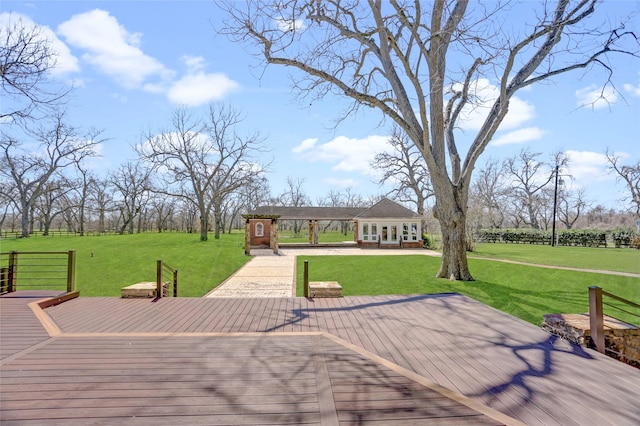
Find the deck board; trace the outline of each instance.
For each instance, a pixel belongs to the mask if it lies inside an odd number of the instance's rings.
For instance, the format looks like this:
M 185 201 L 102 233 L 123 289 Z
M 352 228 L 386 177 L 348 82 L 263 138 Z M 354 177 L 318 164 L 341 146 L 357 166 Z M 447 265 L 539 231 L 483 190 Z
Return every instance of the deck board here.
M 591 351 L 568 344 L 531 325 L 459 294 L 349 297 L 330 299 L 282 298 L 249 299 L 215 298 L 200 299 L 164 298 L 159 300 L 102 298 L 78 298 L 44 310 L 62 330 L 62 335 L 48 340 L 39 330 L 41 346 L 2 365 L 1 416 L 5 416 L 5 405 L 20 386 L 18 380 L 28 380 L 33 385 L 22 392 L 51 392 L 61 386 L 73 400 L 84 389 L 115 397 L 130 385 L 135 398 L 146 390 L 158 388 L 163 398 L 206 395 L 208 371 L 216 377 L 216 386 L 227 397 L 244 401 L 244 395 L 261 396 L 260 385 L 248 386 L 247 377 L 287 377 L 288 386 L 274 388 L 272 381 L 265 396 L 301 392 L 306 409 L 318 395 L 315 370 L 311 361 L 314 336 L 285 334 L 325 332 L 419 375 L 529 424 L 637 424 L 640 414 L 640 371 Z M 420 415 L 441 422 L 480 424 L 495 421 L 464 405 L 453 410 L 435 405 L 422 409 L 420 402 L 442 399 L 442 395 L 428 396 L 424 387 L 339 344 L 322 339 L 323 355 L 328 369 L 338 418 L 345 423 L 412 424 Z M 279 417 L 281 413 L 260 410 L 265 422 L 320 422 L 320 406 L 313 412 L 300 417 Z M 222 414 L 204 410 L 195 405 L 192 425 L 204 422 L 204 418 L 223 420 Z M 176 419 L 164 412 L 142 420 L 168 422 Z M 120 410 L 109 421 L 124 422 Z M 15 335 L 4 340 L 20 344 L 20 339 Z M 242 395 L 231 395 L 241 382 Z M 275 344 L 276 351 L 266 356 L 265 351 Z M 75 401 L 83 412 L 92 408 Z M 241 421 L 229 412 L 228 422 Z M 236 333 L 261 333 L 239 338 Z M 9 304 L 2 298 L 3 313 Z M 272 404 L 286 404 L 276 397 Z M 101 407 L 87 413 L 103 413 Z M 410 398 L 401 393 L 410 390 Z M 30 345 L 28 337 L 21 344 Z M 190 336 L 183 333 L 205 333 Z
M 97 421 L 104 424 L 296 424 L 352 424 L 357 420 L 361 422 L 379 421 L 390 425 L 397 422 L 454 419 L 456 424 L 501 424 L 468 406 L 432 390 L 319 334 L 292 334 L 270 333 L 244 335 L 171 335 L 155 336 L 149 333 L 93 334 L 69 334 L 60 336 L 48 339 L 42 346 L 4 364 L 0 371 L 0 421 L 4 423 L 54 422 L 73 424 Z M 176 324 L 190 325 L 179 315 L 168 329 L 172 330 Z M 253 327 L 269 326 L 274 317 L 264 323 L 252 321 Z M 165 327 L 169 326 L 166 315 L 155 313 Z M 152 323 L 138 322 L 135 327 L 157 328 Z M 105 325 L 89 322 L 90 327 L 102 329 Z M 274 313 L 282 304 L 272 304 Z M 72 318 L 59 312 L 58 318 Z M 328 418 L 331 409 L 336 422 Z M 147 313 L 157 310 L 147 305 Z M 108 316 L 96 315 L 103 320 Z M 267 306 L 259 303 L 261 310 Z

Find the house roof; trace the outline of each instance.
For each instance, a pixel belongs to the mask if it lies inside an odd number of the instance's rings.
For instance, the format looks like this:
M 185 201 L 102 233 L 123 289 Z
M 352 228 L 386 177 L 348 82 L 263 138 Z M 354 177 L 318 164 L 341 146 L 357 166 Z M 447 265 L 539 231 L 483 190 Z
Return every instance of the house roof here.
M 245 216 L 257 217 L 260 216 L 266 216 L 270 217 L 277 216 L 282 220 L 351 220 L 364 210 L 364 208 L 342 207 L 298 207 L 276 206 L 261 206 Z
M 379 218 L 383 219 L 386 218 L 393 219 L 416 218 L 422 218 L 419 214 L 387 198 L 383 198 L 377 203 L 371 207 L 363 211 L 355 217 L 358 219 L 368 219 Z
M 246 218 L 278 218 L 282 220 L 348 220 L 374 218 L 404 219 L 409 218 L 420 218 L 420 215 L 387 198 L 384 198 L 377 203 L 369 208 L 355 207 L 298 207 L 276 206 L 261 206 L 243 216 Z

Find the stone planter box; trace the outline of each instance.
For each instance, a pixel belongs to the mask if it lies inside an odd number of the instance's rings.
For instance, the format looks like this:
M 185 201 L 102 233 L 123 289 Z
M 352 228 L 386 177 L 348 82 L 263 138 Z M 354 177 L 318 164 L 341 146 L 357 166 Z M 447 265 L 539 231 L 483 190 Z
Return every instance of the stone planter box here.
M 634 366 L 640 367 L 640 328 L 611 317 L 604 316 L 605 354 Z M 546 314 L 542 325 L 543 329 L 553 334 L 584 347 L 594 348 L 591 336 L 589 314 Z
M 121 291 L 121 298 L 157 298 L 157 282 L 141 282 L 122 288 Z M 163 297 L 167 296 L 168 283 L 163 283 Z
M 313 298 L 317 297 L 321 298 L 342 297 L 342 288 L 339 283 L 334 281 L 328 282 L 309 282 L 309 297 Z

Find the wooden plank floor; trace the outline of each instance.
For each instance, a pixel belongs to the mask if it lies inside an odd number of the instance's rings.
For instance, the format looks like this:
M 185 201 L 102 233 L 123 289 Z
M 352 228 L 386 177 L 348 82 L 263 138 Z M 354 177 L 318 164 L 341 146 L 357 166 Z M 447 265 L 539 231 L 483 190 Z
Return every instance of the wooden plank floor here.
M 413 396 L 401 397 L 404 388 L 412 390 L 417 380 L 395 385 L 394 379 L 407 380 L 409 375 L 392 376 L 384 362 L 392 363 L 422 378 L 458 392 L 528 424 L 558 424 L 637 425 L 640 418 L 640 371 L 594 352 L 570 345 L 549 335 L 538 328 L 458 294 L 436 295 L 350 297 L 331 299 L 279 298 L 267 299 L 209 299 L 165 298 L 157 301 L 107 298 L 78 298 L 45 310 L 63 333 L 40 348 L 2 365 L 1 414 L 5 416 L 6 380 L 20 374 L 33 378 L 41 375 L 37 368 L 43 361 L 57 358 L 49 350 L 56 349 L 61 360 L 75 360 L 57 366 L 44 363 L 43 371 L 56 370 L 62 379 L 88 390 L 99 390 L 105 381 L 100 371 L 125 371 L 118 377 L 134 377 L 128 382 L 143 383 L 157 378 L 163 385 L 177 382 L 174 395 L 179 396 L 181 387 L 207 389 L 206 375 L 224 374 L 213 370 L 213 366 L 235 365 L 244 348 L 278 354 L 273 360 L 256 355 L 258 366 L 227 370 L 240 378 L 242 370 L 250 376 L 260 369 L 279 383 L 278 375 L 297 370 L 296 381 L 288 375 L 287 387 L 306 377 L 311 360 L 322 354 L 323 361 L 314 363 L 315 384 L 329 382 L 333 398 L 319 391 L 299 407 L 290 405 L 287 414 L 306 413 L 304 417 L 286 417 L 273 406 L 296 402 L 268 402 L 277 412 L 264 413 L 264 422 L 285 423 L 317 422 L 336 415 L 343 424 L 369 423 L 379 418 L 380 424 L 422 422 L 406 414 L 420 412 L 426 419 L 444 411 L 424 403 L 433 399 L 446 405 L 455 402 L 437 395 L 417 397 L 421 404 L 411 403 Z M 298 353 L 306 362 L 294 363 L 280 371 L 277 359 L 287 353 Z M 473 419 L 472 424 L 478 422 L 477 413 L 455 414 L 452 422 Z M 327 413 L 320 410 L 322 395 L 335 406 Z M 170 381 L 170 374 L 182 374 L 198 381 L 193 386 L 188 379 Z M 67 377 L 62 374 L 74 366 L 84 373 L 79 377 Z M 167 362 L 196 368 L 165 371 Z M 136 357 L 147 357 L 151 365 L 146 368 L 134 361 Z M 108 354 L 118 362 L 101 363 L 100 354 Z M 219 415 L 198 407 L 193 415 Z M 375 395 L 386 389 L 395 389 L 396 396 Z M 234 349 L 218 355 L 215 348 L 226 345 Z M 34 382 L 32 391 L 45 385 L 55 388 L 56 384 Z M 163 341 L 180 356 L 162 351 Z M 233 343 L 235 338 L 257 339 L 251 342 Z M 125 368 L 120 360 L 133 363 L 137 368 Z M 100 377 L 82 385 L 84 377 Z M 315 340 L 318 332 L 323 332 L 320 344 Z M 346 344 L 340 344 L 327 336 L 335 336 Z M 164 395 L 160 399 L 168 404 L 170 396 Z M 29 373 L 25 366 L 32 366 L 37 370 Z M 141 407 L 140 412 L 147 416 L 152 414 Z M 240 337 L 237 333 L 260 333 Z M 386 361 L 372 359 L 367 352 Z M 248 389 L 247 381 L 239 389 Z M 292 336 L 282 333 L 305 333 Z M 303 389 L 310 384 L 298 383 Z M 364 355 L 353 348 L 362 348 Z
M 60 294 L 59 291 L 22 291 L 14 293 L 10 293 L 2 297 L 2 301 L 0 307 L 0 360 L 2 360 L 34 346 L 49 339 L 49 335 L 28 305 L 29 303 Z

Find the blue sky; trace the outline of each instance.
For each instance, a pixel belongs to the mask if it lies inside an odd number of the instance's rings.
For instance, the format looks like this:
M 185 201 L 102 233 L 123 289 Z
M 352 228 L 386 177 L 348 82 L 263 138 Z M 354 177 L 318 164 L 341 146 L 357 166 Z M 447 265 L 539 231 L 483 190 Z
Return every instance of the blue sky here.
M 389 128 L 380 126 L 380 115 L 370 111 L 344 120 L 336 128 L 333 124 L 347 104 L 337 97 L 313 102 L 292 98 L 287 69 L 274 67 L 263 70 L 258 61 L 242 46 L 233 44 L 215 31 L 222 19 L 221 12 L 212 1 L 2 1 L 0 14 L 4 23 L 8 13 L 43 27 L 60 55 L 55 77 L 74 84 L 77 88 L 69 105 L 69 116 L 75 126 L 102 128 L 110 139 L 102 148 L 102 156 L 95 166 L 100 172 L 115 169 L 125 160 L 136 158 L 131 145 L 140 143 L 142 132 L 167 129 L 173 109 L 180 103 L 202 111 L 210 101 L 226 102 L 244 113 L 247 134 L 257 130 L 265 136 L 273 161 L 269 178 L 274 196 L 284 189 L 287 177 L 304 178 L 306 191 L 314 201 L 331 190 L 342 191 L 348 188 L 364 196 L 381 192 L 367 164 L 376 151 L 384 150 Z M 507 120 L 483 155 L 478 167 L 489 157 L 503 159 L 528 146 L 548 161 L 554 151 L 562 150 L 569 153 L 574 186 L 586 188 L 588 197 L 595 203 L 619 209 L 626 190 L 607 170 L 603 153 L 608 148 L 622 156 L 625 164 L 636 163 L 640 157 L 640 61 L 617 61 L 614 82 L 619 93 L 608 93 L 608 101 L 586 106 L 605 78 L 603 73 L 585 74 L 579 71 L 562 77 L 549 84 L 534 86 L 518 94 Z M 606 8 L 611 17 L 624 16 L 639 9 L 637 1 L 608 1 Z M 494 81 L 479 81 L 482 89 L 491 94 Z M 475 127 L 471 116 L 466 126 L 471 133 Z M 636 17 L 634 28 L 640 28 Z

